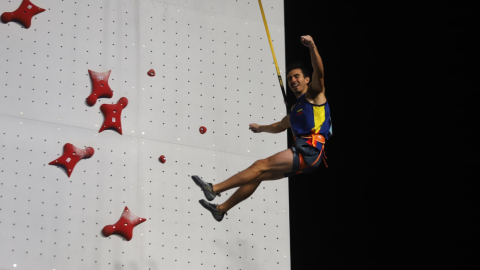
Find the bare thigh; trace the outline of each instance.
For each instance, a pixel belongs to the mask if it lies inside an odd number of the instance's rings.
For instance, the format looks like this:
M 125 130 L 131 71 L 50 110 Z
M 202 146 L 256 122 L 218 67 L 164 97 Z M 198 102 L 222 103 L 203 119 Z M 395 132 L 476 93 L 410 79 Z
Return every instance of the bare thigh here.
M 293 164 L 293 152 L 290 148 L 285 150 L 284 150 L 273 155 L 265 159 L 257 161 L 260 165 L 262 172 L 266 173 L 277 174 L 281 174 L 293 171 L 292 170 Z

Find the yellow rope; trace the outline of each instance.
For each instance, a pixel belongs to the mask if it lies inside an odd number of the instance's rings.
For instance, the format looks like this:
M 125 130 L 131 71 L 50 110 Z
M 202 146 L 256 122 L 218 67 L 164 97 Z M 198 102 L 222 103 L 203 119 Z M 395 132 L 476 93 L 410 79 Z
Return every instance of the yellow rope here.
M 273 46 L 270 35 L 266 19 L 261 1 L 262 0 L 258 0 L 264 23 L 270 46 L 276 69 L 278 78 L 282 92 L 285 102 L 286 104 L 286 96 L 284 87 L 280 72 L 276 58 Z M 288 108 L 287 106 L 287 110 L 288 112 Z

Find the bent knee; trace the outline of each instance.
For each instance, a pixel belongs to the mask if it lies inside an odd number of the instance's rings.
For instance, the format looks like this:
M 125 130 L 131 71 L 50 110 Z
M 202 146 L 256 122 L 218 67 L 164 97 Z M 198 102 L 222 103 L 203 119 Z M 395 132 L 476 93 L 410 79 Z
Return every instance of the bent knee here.
M 263 159 L 255 161 L 253 165 L 252 166 L 256 168 L 258 170 L 262 172 L 267 171 L 269 168 L 269 163 L 268 159 Z

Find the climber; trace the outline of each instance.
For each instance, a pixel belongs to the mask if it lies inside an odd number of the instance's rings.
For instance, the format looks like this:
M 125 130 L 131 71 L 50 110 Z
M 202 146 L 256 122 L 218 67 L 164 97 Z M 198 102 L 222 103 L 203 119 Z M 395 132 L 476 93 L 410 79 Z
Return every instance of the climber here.
M 325 162 L 324 147 L 325 141 L 329 138 L 331 131 L 330 109 L 325 95 L 323 63 L 312 37 L 307 35 L 301 37 L 301 43 L 309 48 L 313 70 L 312 77 L 307 73 L 307 69 L 300 63 L 287 67 L 287 84 L 298 100 L 292 107 L 290 114 L 286 116 L 279 122 L 268 125 L 260 125 L 253 123 L 249 125 L 249 129 L 255 133 L 265 132 L 270 133 L 279 133 L 291 128 L 295 139 L 294 146 L 264 159 L 258 160 L 246 169 L 215 185 L 204 181 L 197 175 L 192 176 L 193 181 L 202 189 L 207 200 L 211 201 L 223 192 L 233 188 L 239 188 L 223 203 L 218 205 L 210 203 L 202 199 L 199 204 L 211 212 L 216 221 L 221 221 L 228 210 L 252 195 L 263 180 L 276 180 L 302 173 L 308 173 L 318 168 L 322 158 Z

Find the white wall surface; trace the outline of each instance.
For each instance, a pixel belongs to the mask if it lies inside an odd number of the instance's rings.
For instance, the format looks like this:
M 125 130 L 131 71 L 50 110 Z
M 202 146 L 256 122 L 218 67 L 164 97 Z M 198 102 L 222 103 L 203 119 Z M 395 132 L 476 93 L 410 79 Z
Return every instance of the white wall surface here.
M 204 195 L 189 177 L 196 174 L 215 184 L 244 169 L 257 159 L 264 158 L 286 148 L 286 135 L 254 134 L 248 130 L 248 123 L 268 124 L 281 120 L 285 113 L 274 64 L 257 1 L 211 0 L 152 1 L 62 0 L 34 0 L 34 4 L 47 10 L 35 16 L 29 30 L 16 23 L 0 24 L 0 269 L 290 269 L 288 188 L 286 179 L 263 183 L 253 196 L 232 209 L 222 222 L 216 222 L 210 214 L 197 203 Z M 279 65 L 284 68 L 283 0 L 264 0 L 263 3 Z M 116 223 L 126 205 L 137 216 L 148 219 L 135 228 L 131 242 L 116 236 L 104 237 L 101 233 L 103 226 Z M 64 170 L 47 164 L 61 155 L 66 142 L 80 148 L 94 147 L 93 157 L 79 161 L 69 179 Z M 122 113 L 123 136 L 112 130 L 97 133 L 104 119 L 99 108 L 103 104 L 115 104 L 123 96 L 130 101 Z M 85 101 L 92 89 L 88 69 L 100 72 L 112 70 L 109 83 L 114 93 L 112 99 L 102 98 L 91 108 Z M 20 0 L 0 2 L 0 13 L 13 11 L 21 4 Z M 213 202 L 221 204 L 233 190 Z M 156 77 L 147 77 L 147 71 L 154 68 Z M 203 135 L 197 130 L 203 125 L 209 130 Z M 159 155 L 166 155 L 166 164 L 159 163 Z

